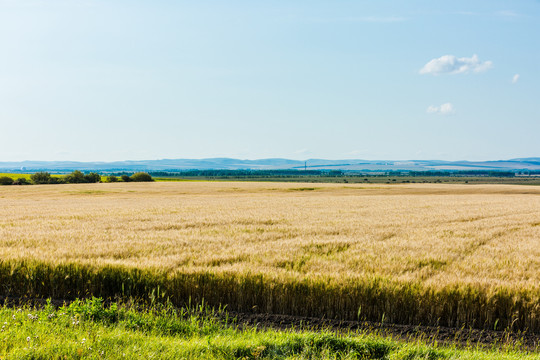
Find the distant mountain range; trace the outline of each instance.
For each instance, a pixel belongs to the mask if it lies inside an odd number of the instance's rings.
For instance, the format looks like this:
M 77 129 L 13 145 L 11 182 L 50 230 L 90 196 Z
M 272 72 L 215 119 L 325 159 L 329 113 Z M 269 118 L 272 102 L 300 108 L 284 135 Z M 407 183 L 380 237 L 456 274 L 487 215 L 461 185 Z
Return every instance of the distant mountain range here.
M 540 157 L 531 157 L 506 160 L 482 161 L 453 161 L 431 160 L 408 160 L 404 161 L 384 160 L 339 160 L 309 159 L 305 161 L 276 158 L 253 160 L 246 160 L 227 158 L 188 159 L 173 159 L 103 162 L 46 161 L 0 162 L 0 172 L 19 171 L 41 171 L 62 172 L 76 170 L 99 171 L 159 171 L 204 170 L 208 169 L 221 170 L 237 170 L 241 169 L 264 170 L 289 169 L 365 171 L 393 171 L 406 170 L 417 171 L 440 170 L 492 170 L 499 171 L 530 170 L 535 171 L 540 170 Z

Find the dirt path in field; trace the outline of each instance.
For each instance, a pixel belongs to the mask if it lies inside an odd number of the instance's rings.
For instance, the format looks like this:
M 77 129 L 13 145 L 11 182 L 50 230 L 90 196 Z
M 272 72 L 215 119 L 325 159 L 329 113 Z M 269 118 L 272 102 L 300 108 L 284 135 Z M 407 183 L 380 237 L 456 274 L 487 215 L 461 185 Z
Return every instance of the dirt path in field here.
M 504 331 L 483 330 L 459 328 L 402 325 L 367 322 L 330 320 L 317 318 L 270 314 L 259 314 L 228 312 L 228 318 L 236 318 L 236 323 L 240 326 L 256 326 L 260 328 L 269 328 L 283 330 L 324 330 L 344 332 L 356 332 L 373 333 L 407 341 L 422 340 L 428 343 L 435 343 L 448 345 L 469 346 L 479 346 L 485 348 L 512 346 L 531 351 L 540 351 L 540 334 L 519 333 Z

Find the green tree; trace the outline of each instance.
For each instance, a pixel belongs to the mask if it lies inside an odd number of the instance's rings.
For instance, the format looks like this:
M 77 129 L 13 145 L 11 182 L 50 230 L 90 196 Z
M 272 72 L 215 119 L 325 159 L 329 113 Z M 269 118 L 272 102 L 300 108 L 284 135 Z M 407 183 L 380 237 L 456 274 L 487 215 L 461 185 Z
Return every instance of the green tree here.
M 51 178 L 49 182 L 49 184 L 62 184 L 66 183 L 64 179 L 65 178 L 56 177 L 52 177 L 51 175 Z
M 12 185 L 14 181 L 13 180 L 11 177 L 3 176 L 1 177 L 0 178 L 0 185 Z
M 152 176 L 145 172 L 136 172 L 138 173 L 134 173 L 130 178 L 131 178 L 131 181 L 138 182 L 149 182 L 154 181 L 152 177 Z
M 91 183 L 97 183 L 101 182 L 101 176 L 98 174 L 94 172 L 91 172 L 91 173 L 84 175 L 86 182 Z
M 33 174 L 32 174 L 30 178 L 31 182 L 34 184 L 47 184 L 51 183 L 51 175 L 47 172 L 37 172 Z
M 109 182 L 117 182 L 118 180 L 118 178 L 114 175 L 109 175 L 108 177 L 107 175 L 106 181 Z
M 72 172 L 72 173 L 65 176 L 64 179 L 66 183 L 84 183 L 88 182 L 84 175 L 81 171 L 77 170 L 76 170 Z
M 130 182 L 131 180 L 131 178 L 127 175 L 121 175 L 121 177 L 122 181 L 126 182 Z
M 31 183 L 25 178 L 20 178 L 16 179 L 13 183 L 13 185 L 28 185 Z

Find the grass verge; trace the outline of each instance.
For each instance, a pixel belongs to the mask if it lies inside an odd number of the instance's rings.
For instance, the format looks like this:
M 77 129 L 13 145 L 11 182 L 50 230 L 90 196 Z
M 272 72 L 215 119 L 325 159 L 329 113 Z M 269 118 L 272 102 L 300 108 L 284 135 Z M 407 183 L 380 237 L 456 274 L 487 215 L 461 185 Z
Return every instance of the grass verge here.
M 231 320 L 219 320 L 209 308 L 203 306 L 183 308 L 175 308 L 169 305 L 158 305 L 143 308 L 132 305 L 121 305 L 113 303 L 106 306 L 101 299 L 94 298 L 83 301 L 77 300 L 70 304 L 57 308 L 49 304 L 39 309 L 30 307 L 13 308 L 5 306 L 0 308 L 0 357 L 12 359 L 126 359 L 351 359 L 526 359 L 540 359 L 537 353 L 520 352 L 514 349 L 495 350 L 461 349 L 426 344 L 421 342 L 407 343 L 367 334 L 351 333 L 342 335 L 330 332 L 258 330 L 254 328 L 240 329 Z

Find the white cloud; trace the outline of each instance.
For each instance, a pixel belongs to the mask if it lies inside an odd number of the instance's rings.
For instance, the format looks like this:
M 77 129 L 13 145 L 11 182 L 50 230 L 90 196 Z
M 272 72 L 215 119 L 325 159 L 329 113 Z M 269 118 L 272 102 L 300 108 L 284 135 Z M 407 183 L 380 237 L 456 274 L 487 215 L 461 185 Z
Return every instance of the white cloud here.
M 512 82 L 513 84 L 517 83 L 520 77 L 520 75 L 519 74 L 515 74 L 512 78 Z
M 513 18 L 520 17 L 522 16 L 518 13 L 514 11 L 510 10 L 502 10 L 504 11 L 500 11 L 496 12 L 496 15 L 504 17 Z
M 456 74 L 472 72 L 482 72 L 490 69 L 494 64 L 490 61 L 480 61 L 476 54 L 469 58 L 465 57 L 459 58 L 453 55 L 445 55 L 432 60 L 425 64 L 419 72 L 421 74 L 430 74 L 434 75 L 445 74 Z
M 450 115 L 455 113 L 455 109 L 452 103 L 444 103 L 439 106 L 431 105 L 427 108 L 426 112 L 432 114 Z

